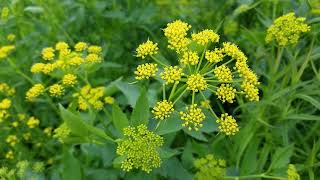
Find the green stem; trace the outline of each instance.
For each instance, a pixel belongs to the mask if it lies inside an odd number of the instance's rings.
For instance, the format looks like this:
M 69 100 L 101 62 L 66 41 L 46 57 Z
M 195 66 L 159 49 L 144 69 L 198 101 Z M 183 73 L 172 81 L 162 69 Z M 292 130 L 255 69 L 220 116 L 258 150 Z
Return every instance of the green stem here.
M 162 88 L 163 92 L 163 100 L 167 99 L 166 98 L 165 85 L 165 84 L 164 82 L 162 86 L 163 90 Z
M 182 97 L 187 90 L 187 87 L 179 96 L 173 103 L 173 105 Z
M 209 106 L 209 109 L 213 116 L 217 119 L 220 119 L 218 117 L 213 110 L 211 106 Z M 205 102 L 207 99 L 201 90 L 200 92 L 200 93 L 203 98 Z
M 192 106 L 194 104 L 195 98 L 195 91 L 193 91 L 192 94 Z
M 201 66 L 203 58 L 204 58 L 205 53 L 207 49 L 207 46 L 209 45 L 206 45 L 202 53 L 199 63 L 197 68 L 197 72 L 198 72 Z
M 151 58 L 156 62 L 165 67 L 169 66 L 159 60 L 155 57 L 151 55 Z
M 271 176 L 263 174 L 257 174 L 255 175 L 239 176 L 226 176 L 223 178 L 228 179 L 235 179 L 233 180 L 241 179 L 256 178 L 265 178 L 272 179 L 283 180 L 287 180 L 287 178 L 283 177 Z
M 169 100 L 170 100 L 175 92 L 177 86 L 179 82 L 175 82 L 175 84 L 174 84 L 169 96 Z
M 278 52 L 277 56 L 273 71 L 272 71 L 274 75 L 276 72 L 277 72 L 280 64 L 281 58 L 283 53 L 284 47 L 281 47 L 279 48 L 277 54 Z

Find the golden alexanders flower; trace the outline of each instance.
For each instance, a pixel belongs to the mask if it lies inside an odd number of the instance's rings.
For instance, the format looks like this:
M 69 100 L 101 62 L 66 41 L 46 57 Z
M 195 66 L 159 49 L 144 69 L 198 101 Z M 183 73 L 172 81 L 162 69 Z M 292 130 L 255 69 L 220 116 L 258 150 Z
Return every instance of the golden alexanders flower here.
M 163 91 L 163 101 L 160 101 L 152 111 L 158 119 L 170 117 L 169 110 L 181 99 L 191 100 L 192 106 L 186 108 L 197 112 L 200 118 L 194 120 L 198 123 L 204 119 L 201 109 L 194 106 L 202 101 L 202 107 L 208 109 L 212 115 L 218 119 L 216 114 L 210 104 L 208 99 L 213 95 L 222 102 L 234 103 L 236 99 L 236 95 L 240 96 L 244 96 L 250 101 L 259 101 L 259 95 L 258 84 L 259 86 L 258 76 L 252 71 L 247 63 L 248 59 L 236 44 L 229 42 L 223 42 L 221 46 L 217 45 L 211 49 L 209 44 L 219 42 L 219 35 L 212 30 L 206 29 L 188 36 L 188 32 L 191 27 L 190 25 L 179 20 L 167 24 L 167 26 L 163 31 L 168 40 L 168 48 L 176 51 L 176 65 L 167 64 L 171 61 L 164 61 L 167 59 L 161 55 L 151 57 L 152 63 L 139 65 L 135 73 L 137 81 L 152 78 L 165 80 L 162 83 Z M 187 112 L 182 114 L 181 119 L 186 120 L 184 126 L 192 124 L 193 120 L 190 118 L 195 114 L 188 114 Z M 195 123 L 198 128 L 190 128 L 198 130 L 202 126 Z M 167 104 L 167 102 L 172 102 L 172 106 Z M 170 92 L 167 99 L 167 92 Z M 160 73 L 157 73 L 159 67 Z
M 62 80 L 62 84 L 65 86 L 69 86 L 73 87 L 76 83 L 77 85 L 77 76 L 73 74 L 67 74 L 63 76 Z
M 6 142 L 11 146 L 15 146 L 16 143 L 17 145 L 18 139 L 16 135 L 9 135 L 8 137 L 7 135 Z
M 165 67 L 163 72 L 161 74 L 160 72 L 160 77 L 164 80 L 167 85 L 170 84 L 178 83 L 181 79 L 181 77 L 183 74 L 183 69 L 178 67 L 179 66 L 168 66 L 170 67 Z
M 194 167 L 195 167 L 197 171 L 195 175 L 195 179 L 198 180 L 219 180 L 224 179 L 224 177 L 226 174 L 226 164 L 225 160 L 216 158 L 211 154 L 209 154 L 205 156 L 205 157 L 197 159 L 194 162 Z
M 192 40 L 196 41 L 197 43 L 202 45 L 206 45 L 210 42 L 218 42 L 220 38 L 218 34 L 216 34 L 213 30 L 207 29 L 206 29 L 202 31 L 201 32 L 192 34 Z
M 205 116 L 201 109 L 197 107 L 197 104 L 193 104 L 188 107 L 186 107 L 186 112 L 181 111 L 180 113 L 181 119 L 183 122 L 183 126 L 188 128 L 190 130 L 194 129 L 194 130 L 198 131 L 203 125 L 202 123 L 205 118 Z
M 0 102 L 0 109 L 9 109 L 11 106 L 11 100 L 6 98 L 4 99 Z
M 103 99 L 102 99 L 104 95 L 104 87 L 99 87 L 93 88 L 88 85 L 85 86 L 80 89 L 80 93 L 76 94 L 73 95 L 77 97 L 78 97 L 78 108 L 81 110 L 87 110 L 91 105 L 94 109 L 98 110 L 100 110 L 103 108 L 104 104 Z
M 219 125 L 219 127 L 218 127 L 220 131 L 221 132 L 228 136 L 233 135 L 235 135 L 239 130 L 238 125 L 236 121 L 232 116 L 228 115 L 228 113 L 223 113 L 225 114 L 222 114 L 220 119 L 216 120 L 216 121 Z
M 139 45 L 137 49 L 136 50 L 136 57 L 142 57 L 140 58 L 144 59 L 149 55 L 153 55 L 157 54 L 159 48 L 157 47 L 157 43 L 153 43 L 152 41 L 148 40 L 147 41 Z
M 156 106 L 153 108 L 152 112 L 155 118 L 161 120 L 163 120 L 169 117 L 172 112 L 174 111 L 173 104 L 172 102 L 166 100 L 162 100 L 164 101 L 157 102 Z
M 68 138 L 70 136 L 71 132 L 70 128 L 68 127 L 66 123 L 61 124 L 58 128 L 57 127 L 54 131 L 54 133 L 53 137 L 58 139 L 61 143 L 64 143 L 67 137 Z
M 163 144 L 163 138 L 155 133 L 148 130 L 146 126 L 142 124 L 136 127 L 130 127 L 124 128 L 123 132 L 125 137 L 119 141 L 118 140 L 117 154 L 126 158 L 122 161 L 121 168 L 125 171 L 130 171 L 134 169 L 140 169 L 148 173 L 152 171 L 155 168 L 160 167 L 162 161 L 161 160 L 158 150 Z
M 186 38 L 187 34 L 187 32 L 191 27 L 192 26 L 180 20 L 176 20 L 176 21 L 167 24 L 167 27 L 162 31 L 164 31 L 164 35 L 168 38 L 168 44 L 169 42 L 168 48 L 175 50 L 178 53 L 185 51 L 187 49 L 187 45 L 191 42 L 189 38 Z
M 26 94 L 26 99 L 29 101 L 33 101 L 34 99 L 35 98 L 42 94 L 45 90 L 45 87 L 41 84 L 36 84 L 28 90 Z
M 269 43 L 273 40 L 274 40 L 281 46 L 285 46 L 291 44 L 296 44 L 302 34 L 307 32 L 310 31 L 310 26 L 308 26 L 305 22 L 306 18 L 302 17 L 297 17 L 296 18 L 295 13 L 292 12 L 279 17 L 274 21 L 272 25 L 268 28 L 267 33 L 265 40 L 268 44 Z
M 287 179 L 290 180 L 300 180 L 300 176 L 297 171 L 294 165 L 293 164 L 289 164 L 288 166 L 287 173 Z
M 74 50 L 80 52 L 86 50 L 88 46 L 87 43 L 83 42 L 77 42 L 79 43 L 75 44 L 74 48 L 76 49 Z
M 58 84 L 54 84 L 50 86 L 49 89 L 50 96 L 57 97 L 62 96 L 64 93 L 64 87 L 62 85 Z
M 55 50 L 51 47 L 46 47 L 48 48 L 44 48 L 42 51 L 42 58 L 45 60 L 53 60 L 55 55 L 54 52 Z
M 10 53 L 15 49 L 15 46 L 13 45 L 8 45 L 0 47 L 0 59 L 2 59 L 7 58 Z
M 187 89 L 195 92 L 206 90 L 208 85 L 207 84 L 206 80 L 204 78 L 201 74 L 197 73 L 198 74 L 193 74 L 188 77 L 187 80 Z
M 28 119 L 27 124 L 29 128 L 33 128 L 37 127 L 40 123 L 40 121 L 36 118 L 32 116 L 33 117 L 31 117 Z
M 11 87 L 6 83 L 0 83 L 0 93 L 6 96 L 11 96 L 15 94 L 15 88 Z
M 157 71 L 158 71 L 157 64 L 151 63 L 146 63 L 138 66 L 136 72 L 135 70 L 136 79 L 139 80 L 148 79 L 153 76 L 155 76 Z

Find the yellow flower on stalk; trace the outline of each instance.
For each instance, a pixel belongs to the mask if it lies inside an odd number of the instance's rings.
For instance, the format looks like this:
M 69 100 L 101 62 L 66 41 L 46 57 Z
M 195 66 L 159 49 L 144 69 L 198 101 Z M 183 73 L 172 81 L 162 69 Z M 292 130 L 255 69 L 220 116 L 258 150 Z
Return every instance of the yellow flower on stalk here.
M 29 101 L 33 101 L 34 99 L 35 98 L 42 94 L 45 90 L 45 87 L 41 84 L 36 84 L 28 90 L 26 94 L 26 99 Z
M 152 41 L 148 40 L 147 41 L 139 45 L 137 49 L 136 50 L 136 57 L 141 57 L 143 59 L 147 57 L 149 55 L 153 55 L 157 54 L 157 53 L 159 49 L 157 46 L 157 43 L 153 43 Z
M 288 166 L 287 175 L 287 179 L 290 180 L 300 180 L 300 176 L 297 171 L 294 165 L 293 164 L 289 164 Z
M 243 52 L 238 48 L 238 46 L 230 42 L 224 42 L 223 45 L 223 49 L 222 49 L 225 54 L 229 56 L 238 61 L 246 61 L 247 59 L 247 58 Z
M 221 84 L 221 86 L 217 89 L 215 94 L 219 97 L 217 98 L 220 99 L 224 104 L 227 100 L 228 103 L 233 103 L 235 98 L 236 93 L 236 89 L 231 86 L 231 84 Z
M 28 127 L 30 128 L 34 128 L 38 126 L 40 122 L 38 119 L 32 116 L 32 117 L 29 118 L 27 122 Z
M 285 46 L 289 44 L 296 44 L 298 41 L 301 35 L 302 34 L 307 32 L 310 31 L 310 26 L 307 26 L 309 25 L 305 23 L 306 18 L 302 17 L 297 17 L 296 18 L 295 13 L 292 12 L 279 17 L 274 21 L 272 25 L 268 28 L 267 33 L 265 40 L 268 44 L 269 43 L 273 40 L 274 40 L 281 46 Z
M 18 139 L 16 135 L 10 135 L 6 138 L 6 142 L 11 146 L 14 146 L 18 141 Z
M 108 96 L 104 98 L 104 102 L 107 104 L 114 104 L 115 100 L 113 97 L 109 96 Z
M 56 67 L 52 64 L 44 64 L 43 68 L 42 66 L 42 71 L 44 74 L 48 74 L 55 70 Z
M 184 121 L 182 125 L 183 127 L 187 127 L 189 131 L 193 129 L 197 131 L 204 125 L 202 123 L 205 118 L 205 116 L 201 109 L 197 107 L 197 104 L 193 104 L 188 107 L 186 107 L 186 112 L 180 111 L 181 120 Z
M 63 95 L 64 93 L 64 87 L 62 85 L 58 84 L 54 84 L 50 86 L 49 89 L 50 96 L 54 97 L 58 97 Z
M 149 131 L 145 125 L 142 124 L 136 127 L 130 127 L 124 128 L 123 132 L 125 137 L 118 142 L 116 153 L 121 156 L 125 158 L 122 162 L 121 167 L 123 170 L 128 172 L 134 169 L 140 169 L 145 172 L 150 173 L 152 169 L 160 167 L 162 162 L 158 150 L 163 144 L 163 138 L 153 132 Z
M 23 137 L 26 141 L 30 140 L 31 136 L 31 133 L 29 131 L 28 133 L 24 133 L 23 136 Z
M 211 63 L 217 63 L 223 60 L 224 57 L 223 50 L 219 49 L 220 48 L 215 48 L 214 51 L 209 51 L 208 49 L 205 53 L 205 58 Z
M 92 45 L 88 47 L 88 52 L 94 54 L 100 54 L 102 51 L 102 47 L 100 46 L 94 45 Z
M 219 125 L 219 127 L 218 127 L 220 131 L 221 132 L 228 136 L 233 135 L 235 135 L 239 130 L 238 125 L 236 121 L 232 116 L 228 115 L 228 113 L 223 113 L 225 114 L 222 114 L 220 119 L 216 120 L 216 121 Z
M 12 127 L 18 127 L 19 123 L 16 121 L 11 123 Z
M 10 108 L 11 104 L 11 100 L 6 98 L 4 99 L 0 102 L 0 109 L 6 109 Z
M 1 20 L 6 21 L 8 19 L 9 13 L 9 8 L 7 7 L 3 7 L 1 11 Z
M 161 120 L 163 120 L 169 117 L 172 112 L 174 111 L 173 104 L 171 101 L 163 100 L 164 101 L 157 102 L 156 106 L 153 108 L 152 112 L 155 118 Z
M 196 41 L 197 43 L 202 45 L 206 45 L 210 42 L 218 42 L 220 38 L 218 34 L 217 34 L 212 30 L 206 29 L 202 31 L 201 32 L 192 34 L 192 40 Z
M 138 80 L 149 79 L 151 77 L 155 76 L 157 71 L 158 71 L 157 64 L 151 63 L 147 63 L 139 65 L 138 64 L 137 70 L 134 72 L 136 76 L 135 78 Z
M 54 133 L 53 137 L 58 139 L 61 143 L 64 143 L 66 138 L 68 138 L 70 136 L 71 132 L 70 128 L 68 127 L 66 123 L 61 124 L 58 128 L 57 127 L 54 131 Z
M 51 47 L 46 47 L 48 48 L 44 48 L 42 51 L 42 58 L 45 60 L 53 60 L 55 55 L 54 52 L 55 50 Z
M 168 43 L 169 42 L 168 48 L 175 50 L 179 53 L 184 51 L 187 49 L 187 45 L 191 42 L 190 39 L 186 38 L 187 34 L 187 32 L 191 27 L 192 26 L 180 20 L 177 20 L 171 23 L 168 23 L 166 28 L 164 30 L 163 28 L 164 34 L 168 39 Z
M 221 159 L 217 159 L 211 154 L 209 154 L 205 156 L 205 157 L 197 159 L 194 161 L 194 165 L 197 170 L 195 177 L 196 180 L 219 180 L 224 179 L 224 177 L 226 174 L 226 164 L 225 160 Z
M 88 54 L 85 59 L 87 62 L 92 63 L 97 63 L 101 62 L 101 58 L 98 54 L 90 53 L 92 54 Z
M 193 74 L 189 76 L 188 76 L 186 84 L 187 84 L 187 89 L 195 92 L 206 90 L 208 86 L 206 81 L 202 75 L 198 73 L 197 74 Z
M 13 34 L 8 34 L 7 36 L 7 40 L 11 42 L 15 40 L 16 36 Z
M 253 84 L 247 81 L 243 81 L 243 84 L 242 82 L 241 87 L 244 93 L 246 94 L 246 98 L 250 101 L 259 101 L 259 89 Z
M 180 61 L 183 64 L 187 64 L 185 65 L 189 64 L 194 65 L 198 64 L 199 60 L 199 56 L 198 56 L 197 52 L 189 51 L 185 51 L 187 52 L 184 52 L 182 57 Z
M 79 42 L 74 46 L 75 50 L 75 51 L 80 52 L 86 50 L 88 46 L 87 45 L 85 42 Z
M 216 67 L 213 72 L 214 72 L 214 76 L 221 82 L 225 82 L 232 81 L 233 77 L 232 79 L 232 73 L 230 69 L 230 67 L 229 69 L 226 65 L 222 65 L 217 67 Z
M 2 59 L 8 57 L 9 53 L 16 48 L 15 47 L 14 45 L 7 45 L 5 46 L 0 47 L 0 59 Z
M 3 93 L 4 95 L 11 96 L 15 94 L 15 89 L 10 87 L 7 83 L 0 83 L 0 93 Z
M 76 83 L 77 85 L 77 76 L 73 74 L 67 74 L 63 76 L 62 81 L 62 85 L 66 86 L 70 86 L 73 87 Z
M 165 67 L 163 72 L 161 74 L 160 72 L 160 77 L 164 80 L 167 85 L 169 84 L 178 83 L 180 81 L 181 77 L 183 74 L 183 70 L 177 66 L 168 66 L 170 67 Z
M 52 127 L 47 127 L 43 130 L 44 134 L 46 134 L 47 136 L 51 136 L 52 134 Z
M 47 64 L 41 63 L 36 63 L 34 64 L 33 64 L 30 71 L 33 73 L 39 73 L 43 71 L 46 65 Z
M 69 49 L 69 45 L 65 42 L 58 42 L 57 44 L 56 42 L 55 49 L 61 51 Z
M 83 87 L 82 87 L 79 93 L 80 94 L 75 94 L 75 96 L 78 96 L 78 106 L 80 110 L 86 110 L 91 106 L 96 109 L 99 110 L 101 110 L 102 109 L 104 104 L 101 98 L 104 96 L 104 87 L 101 87 L 93 88 L 88 85 Z
M 14 158 L 14 154 L 12 150 L 11 150 L 7 152 L 5 156 L 7 160 L 8 159 L 13 159 Z

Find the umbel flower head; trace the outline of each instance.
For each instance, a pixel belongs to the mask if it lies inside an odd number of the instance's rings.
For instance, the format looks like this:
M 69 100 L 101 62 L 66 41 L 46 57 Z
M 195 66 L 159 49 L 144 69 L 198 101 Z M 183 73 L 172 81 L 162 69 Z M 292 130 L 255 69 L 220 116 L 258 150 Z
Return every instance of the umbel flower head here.
M 225 113 L 221 115 L 221 118 L 216 121 L 219 125 L 219 127 L 218 127 L 220 131 L 221 132 L 228 136 L 233 135 L 234 135 L 239 131 L 238 124 L 237 124 L 235 119 L 231 116 L 226 113 Z
M 224 177 L 226 173 L 226 164 L 225 160 L 221 159 L 217 159 L 211 154 L 209 154 L 205 156 L 205 157 L 197 159 L 194 161 L 194 165 L 197 170 L 195 177 L 196 180 L 219 180 L 224 179 Z
M 92 107 L 97 110 L 101 110 L 103 108 L 104 104 L 103 95 L 104 97 L 104 87 L 99 87 L 93 88 L 88 85 L 87 85 L 83 87 L 82 87 L 79 93 L 75 93 L 74 96 L 77 97 L 78 97 L 78 108 L 81 110 L 86 110 L 90 108 L 88 107 Z
M 141 57 L 143 59 L 147 57 L 145 56 L 151 55 L 155 55 L 157 52 L 159 48 L 157 47 L 157 43 L 153 43 L 152 41 L 148 40 L 146 42 L 141 44 L 136 50 L 136 55 L 137 57 Z
M 296 18 L 295 13 L 291 12 L 291 13 L 286 14 L 277 18 L 269 28 L 268 28 L 266 37 L 265 39 L 267 43 L 272 42 L 270 41 L 274 40 L 281 46 L 285 46 L 291 44 L 296 44 L 303 32 L 304 33 L 310 31 L 310 26 L 308 26 L 305 22 L 306 18 L 302 17 L 297 17 Z
M 168 41 L 168 48 L 175 51 L 178 55 L 173 65 L 163 61 L 164 57 L 159 52 L 157 56 L 151 56 L 150 60 L 152 61 L 138 66 L 137 70 L 134 72 L 138 81 L 149 79 L 163 80 L 163 96 L 153 109 L 153 113 L 155 118 L 160 120 L 168 118 L 172 113 L 171 112 L 177 102 L 182 98 L 191 99 L 191 105 L 186 108 L 186 112 L 181 112 L 180 115 L 183 125 L 189 129 L 199 130 L 205 117 L 201 109 L 196 105 L 202 102 L 209 102 L 208 97 L 212 96 L 224 103 L 234 103 L 237 96 L 244 96 L 250 101 L 259 101 L 259 83 L 257 75 L 250 69 L 246 55 L 241 51 L 237 45 L 230 42 L 223 42 L 219 44 L 220 37 L 211 29 L 205 29 L 191 35 L 187 34 L 191 27 L 188 23 L 178 20 L 167 24 L 163 30 L 164 34 Z M 201 107 L 209 109 L 213 116 L 219 119 L 210 105 L 210 103 L 207 103 Z M 142 44 L 137 48 L 145 47 L 147 44 Z M 170 92 L 167 99 L 167 92 Z M 161 50 L 157 48 L 157 52 Z
M 124 128 L 123 132 L 125 137 L 118 142 L 117 154 L 126 158 L 122 162 L 121 168 L 126 171 L 130 171 L 134 169 L 140 169 L 148 173 L 155 168 L 160 167 L 161 163 L 161 159 L 158 150 L 163 144 L 163 138 L 160 136 L 148 130 L 146 126 L 142 124 L 136 127 L 130 127 Z

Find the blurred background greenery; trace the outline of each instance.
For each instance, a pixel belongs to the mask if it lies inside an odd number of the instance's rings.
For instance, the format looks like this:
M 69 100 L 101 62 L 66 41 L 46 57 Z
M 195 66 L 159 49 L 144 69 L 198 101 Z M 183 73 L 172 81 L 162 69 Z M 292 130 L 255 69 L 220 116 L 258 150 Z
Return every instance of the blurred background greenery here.
M 140 60 L 134 56 L 136 47 L 148 38 L 159 43 L 160 50 L 167 47 L 162 30 L 168 22 L 180 19 L 192 25 L 194 30 L 199 30 L 204 28 L 215 29 L 221 36 L 222 41 L 228 41 L 236 43 L 248 56 L 250 65 L 259 76 L 262 83 L 261 88 L 261 101 L 257 103 L 245 103 L 239 100 L 240 107 L 230 106 L 225 106 L 226 111 L 237 115 L 240 122 L 241 132 L 234 137 L 229 138 L 217 137 L 213 134 L 202 134 L 204 138 L 190 138 L 180 132 L 167 137 L 167 147 L 182 149 L 182 153 L 176 157 L 167 160 L 162 167 L 149 175 L 134 172 L 126 175 L 126 179 L 141 179 L 141 176 L 147 176 L 147 179 L 155 179 L 160 175 L 169 179 L 191 179 L 194 171 L 192 164 L 193 159 L 211 153 L 227 161 L 229 175 L 240 175 L 260 174 L 266 172 L 280 176 L 286 173 L 288 162 L 295 164 L 303 179 L 319 179 L 320 175 L 320 113 L 320 45 L 319 26 L 320 0 L 180 0 L 176 1 L 166 0 L 48 0 L 5 0 L 0 2 L 0 7 L 9 6 L 10 14 L 7 24 L 1 24 L 0 37 L 2 43 L 7 34 L 12 33 L 16 35 L 16 50 L 12 56 L 19 67 L 29 76 L 33 76 L 29 70 L 32 63 L 39 61 L 42 47 L 52 46 L 59 41 L 65 41 L 71 44 L 81 41 L 102 45 L 103 49 L 104 61 L 100 69 L 89 77 L 92 84 L 106 85 L 122 76 L 125 82 L 134 82 L 133 72 Z M 264 40 L 267 28 L 275 18 L 289 12 L 295 12 L 297 16 L 306 17 L 308 23 L 312 25 L 312 30 L 295 46 L 287 47 L 281 59 L 280 71 L 276 74 L 271 74 L 273 61 L 276 59 L 277 49 L 276 45 L 267 45 Z M 115 156 L 113 147 L 109 145 L 102 147 L 83 145 L 77 153 L 77 159 L 81 161 L 84 175 L 88 179 L 114 179 L 125 175 L 119 170 L 112 168 L 112 160 Z M 17 98 L 15 102 L 17 107 L 36 114 L 43 121 L 42 126 L 52 125 L 56 126 L 59 121 L 59 117 L 47 107 L 27 103 L 21 98 Z M 25 92 L 31 85 L 20 76 L 2 60 L 0 68 L 0 80 L 14 86 L 23 98 Z M 60 165 L 50 167 L 52 171 L 49 176 L 56 178 Z M 176 59 L 171 51 L 163 51 L 168 59 L 174 63 Z M 150 88 L 157 92 L 159 87 L 154 85 Z M 124 95 L 119 93 L 117 97 L 120 102 Z M 128 103 L 123 101 L 122 105 L 127 108 Z M 150 99 L 156 99 L 154 92 Z M 56 154 L 57 159 L 62 158 Z

